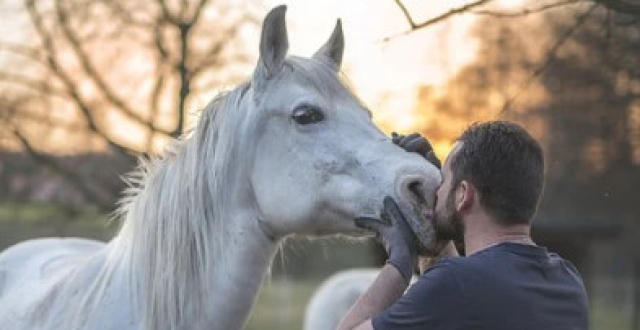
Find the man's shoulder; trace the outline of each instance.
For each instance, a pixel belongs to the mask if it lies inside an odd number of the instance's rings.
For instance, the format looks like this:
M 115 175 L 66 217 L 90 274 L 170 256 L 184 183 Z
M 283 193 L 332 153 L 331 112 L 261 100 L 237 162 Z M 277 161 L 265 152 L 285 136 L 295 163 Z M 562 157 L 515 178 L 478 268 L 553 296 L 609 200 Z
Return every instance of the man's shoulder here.
M 441 259 L 432 266 L 428 271 L 435 271 L 440 274 L 460 275 L 471 271 L 471 272 L 486 268 L 491 267 L 491 263 L 486 259 L 491 259 L 494 257 L 490 255 L 482 255 L 474 256 L 476 255 L 469 257 L 460 256 L 452 257 L 446 257 Z
M 500 287 L 504 287 L 517 282 L 525 281 L 529 282 L 540 281 L 559 281 L 578 286 L 583 286 L 581 277 L 578 271 L 572 264 L 555 253 L 547 251 L 544 247 L 513 244 L 502 244 L 481 251 L 468 257 L 449 257 L 439 260 L 425 275 L 431 272 L 438 277 L 451 277 L 463 284 L 464 288 L 476 287 L 480 290 L 491 289 L 493 285 Z
M 473 272 L 474 264 L 477 263 L 464 257 L 446 257 L 439 260 L 423 273 L 420 279 L 423 280 L 427 280 L 430 282 L 437 282 L 441 283 L 446 282 L 450 285 L 454 285 L 465 277 L 466 273 Z
M 523 246 L 510 244 L 503 244 L 488 248 L 466 257 L 448 257 L 440 259 L 426 274 L 433 270 L 438 275 L 454 276 L 459 279 L 470 276 L 476 279 L 480 276 L 487 279 L 495 279 L 499 280 L 504 276 L 513 272 L 513 265 L 523 263 L 527 265 L 554 262 L 564 262 L 564 260 L 555 254 L 547 253 L 546 249 L 538 247 Z M 524 270 L 521 266 L 516 269 Z

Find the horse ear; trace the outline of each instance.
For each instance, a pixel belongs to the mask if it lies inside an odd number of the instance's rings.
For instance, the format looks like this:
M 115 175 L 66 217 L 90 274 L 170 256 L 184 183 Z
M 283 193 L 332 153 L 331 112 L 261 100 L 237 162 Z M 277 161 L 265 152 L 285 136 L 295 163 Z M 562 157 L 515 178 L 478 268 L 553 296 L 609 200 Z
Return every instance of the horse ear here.
M 283 65 L 289 46 L 285 20 L 286 6 L 282 5 L 273 9 L 269 12 L 264 20 L 261 35 L 259 50 L 260 56 L 254 77 L 258 79 L 269 79 L 279 72 Z
M 313 55 L 313 58 L 318 59 L 330 60 L 335 66 L 336 70 L 339 70 L 341 65 L 344 49 L 344 38 L 341 21 L 342 20 L 338 19 L 335 27 L 330 37 L 326 43 Z

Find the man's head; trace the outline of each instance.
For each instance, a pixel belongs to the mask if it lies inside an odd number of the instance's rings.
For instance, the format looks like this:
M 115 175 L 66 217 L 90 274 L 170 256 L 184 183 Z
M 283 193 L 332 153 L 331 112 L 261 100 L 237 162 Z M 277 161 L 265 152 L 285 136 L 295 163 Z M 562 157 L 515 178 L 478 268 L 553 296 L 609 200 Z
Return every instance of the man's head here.
M 446 160 L 442 170 L 443 181 L 437 195 L 435 226 L 437 233 L 445 239 L 461 240 L 464 233 L 463 216 L 471 212 L 474 206 L 479 207 L 498 224 L 504 226 L 523 224 L 529 224 L 536 211 L 544 180 L 544 163 L 542 151 L 538 143 L 521 127 L 513 123 L 502 121 L 494 121 L 471 125 L 459 138 L 454 148 Z

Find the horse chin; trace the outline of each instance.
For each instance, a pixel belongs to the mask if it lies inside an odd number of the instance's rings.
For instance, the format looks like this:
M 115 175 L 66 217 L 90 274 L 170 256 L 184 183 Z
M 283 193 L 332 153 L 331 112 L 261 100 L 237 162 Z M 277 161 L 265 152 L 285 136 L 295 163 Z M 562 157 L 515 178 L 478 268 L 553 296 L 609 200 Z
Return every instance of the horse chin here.
M 325 236 L 342 236 L 356 238 L 366 237 L 370 237 L 373 235 L 370 231 L 360 228 L 355 225 L 355 220 L 350 220 L 342 219 L 339 221 L 332 221 L 332 225 L 315 228 L 312 232 L 307 234 L 320 237 Z
M 359 228 L 353 228 L 355 229 L 350 229 L 344 230 L 346 229 L 332 230 L 317 230 L 310 234 L 310 235 L 318 237 L 340 236 L 350 238 L 363 238 L 374 237 L 373 233 Z
M 442 247 L 442 243 L 437 239 L 433 225 L 434 215 L 434 210 L 429 201 L 421 191 L 412 189 L 408 197 L 401 200 L 399 205 L 418 241 L 418 254 L 425 256 L 433 256 L 438 254 Z

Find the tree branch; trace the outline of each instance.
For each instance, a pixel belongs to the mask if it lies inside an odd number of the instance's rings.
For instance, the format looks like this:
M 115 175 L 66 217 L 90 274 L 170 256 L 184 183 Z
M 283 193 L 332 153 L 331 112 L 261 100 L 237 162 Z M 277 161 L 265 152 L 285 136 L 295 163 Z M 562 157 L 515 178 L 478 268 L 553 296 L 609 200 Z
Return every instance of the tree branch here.
M 150 22 L 146 22 L 135 19 L 129 9 L 123 7 L 119 1 L 115 0 L 105 0 L 101 2 L 109 8 L 110 8 L 115 15 L 114 16 L 119 18 L 125 23 L 131 26 L 147 29 L 153 28 L 153 24 Z
M 397 6 L 400 8 L 408 22 L 411 28 L 411 29 L 415 29 L 417 25 L 414 21 L 408 10 L 401 1 L 402 0 L 394 0 Z
M 54 120 L 50 117 L 23 110 L 18 112 L 13 113 L 13 117 L 20 121 L 24 120 L 39 124 L 46 123 L 54 127 L 63 129 L 71 132 L 75 132 L 79 131 L 86 130 L 86 126 L 78 124 L 63 122 L 58 120 Z
M 161 93 L 164 86 L 165 79 L 161 67 L 160 63 L 159 61 L 156 70 L 157 79 L 153 91 L 150 96 L 150 107 L 149 112 L 150 114 L 149 121 L 152 122 L 154 121 L 159 109 L 160 103 Z M 153 148 L 153 144 L 155 133 L 153 130 L 150 130 L 148 135 L 145 149 L 146 152 L 150 152 Z
M 512 107 L 523 92 L 529 88 L 531 84 L 537 80 L 547 69 L 552 64 L 556 57 L 558 51 L 578 28 L 583 25 L 586 20 L 598 6 L 597 4 L 592 4 L 590 8 L 579 16 L 571 27 L 564 31 L 554 43 L 546 52 L 545 61 L 536 69 L 532 73 L 525 81 L 514 95 L 506 100 L 501 111 L 498 115 L 502 115 L 508 111 L 510 107 Z
M 471 14 L 490 16 L 500 18 L 512 18 L 526 16 L 532 14 L 540 13 L 548 10 L 583 2 L 582 0 L 567 0 L 559 2 L 548 4 L 535 8 L 526 8 L 516 12 L 504 12 L 488 10 L 484 10 L 470 11 Z
M 640 4 L 624 0 L 593 0 L 594 2 L 603 6 L 609 9 L 617 12 L 623 14 L 633 15 L 636 16 L 640 16 Z
M 9 130 L 18 140 L 24 149 L 36 162 L 44 165 L 60 175 L 67 181 L 71 183 L 84 196 L 88 199 L 101 207 L 106 207 L 109 203 L 104 196 L 94 190 L 91 185 L 87 184 L 76 172 L 65 167 L 59 164 L 51 157 L 36 150 L 13 122 L 9 119 L 5 118 L 5 122 L 9 125 Z
M 204 54 L 197 64 L 190 66 L 192 73 L 193 78 L 205 70 L 210 66 L 217 64 L 221 60 L 218 56 L 226 45 L 226 43 L 222 40 L 216 40 Z M 225 39 L 235 37 L 240 29 L 240 25 L 235 25 L 227 29 L 220 34 L 225 35 Z
M 0 42 L 0 51 L 6 51 L 26 58 L 42 63 L 43 59 L 42 53 L 36 48 L 23 45 L 8 43 L 4 42 Z
M 483 0 L 475 1 L 460 7 L 452 9 L 449 11 L 421 23 L 415 23 L 415 22 L 409 13 L 407 9 L 400 0 L 394 0 L 399 7 L 402 11 L 406 18 L 410 26 L 410 30 L 385 38 L 384 41 L 388 41 L 393 38 L 404 35 L 406 35 L 416 30 L 424 28 L 428 26 L 433 25 L 449 18 L 455 15 L 465 13 L 469 11 L 474 8 L 484 5 L 492 1 L 493 0 Z
M 50 85 L 42 81 L 34 80 L 28 77 L 8 72 L 0 71 L 0 81 L 4 81 L 8 83 L 19 85 L 28 88 L 37 92 L 43 92 L 49 95 L 60 97 L 66 97 L 67 95 L 65 92 Z
M 68 94 L 84 116 L 90 130 L 100 136 L 106 141 L 110 148 L 120 154 L 127 156 L 131 154 L 136 154 L 137 152 L 116 143 L 108 137 L 108 135 L 98 127 L 90 107 L 79 94 L 73 82 L 66 72 L 58 62 L 54 55 L 55 49 L 50 37 L 42 23 L 41 18 L 35 6 L 35 0 L 27 0 L 26 5 L 30 19 L 38 36 L 42 39 L 43 46 L 46 51 L 46 60 L 51 72 L 57 76 L 66 88 Z
M 203 11 L 203 10 L 209 2 L 209 0 L 200 0 L 198 4 L 191 20 L 194 24 L 199 20 Z
M 174 131 L 170 134 L 177 139 L 182 134 L 185 118 L 186 102 L 191 90 L 191 80 L 192 76 L 187 66 L 189 55 L 189 36 L 192 25 L 184 23 L 179 25 L 180 39 L 180 57 L 176 67 L 179 75 L 179 89 L 178 108 L 177 113 L 178 119 Z
M 157 4 L 160 6 L 162 15 L 161 17 L 166 20 L 172 23 L 173 24 L 177 25 L 181 23 L 179 19 L 172 14 L 169 9 L 165 0 L 156 0 Z
M 171 133 L 154 126 L 153 123 L 147 121 L 125 102 L 119 98 L 105 80 L 102 79 L 101 75 L 91 62 L 87 54 L 82 47 L 79 40 L 70 27 L 66 13 L 62 7 L 60 1 L 56 1 L 56 12 L 58 21 L 65 37 L 70 44 L 85 73 L 95 84 L 102 92 L 106 100 L 128 117 L 142 125 L 147 127 L 151 130 L 164 134 L 169 134 Z

